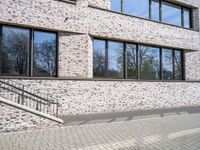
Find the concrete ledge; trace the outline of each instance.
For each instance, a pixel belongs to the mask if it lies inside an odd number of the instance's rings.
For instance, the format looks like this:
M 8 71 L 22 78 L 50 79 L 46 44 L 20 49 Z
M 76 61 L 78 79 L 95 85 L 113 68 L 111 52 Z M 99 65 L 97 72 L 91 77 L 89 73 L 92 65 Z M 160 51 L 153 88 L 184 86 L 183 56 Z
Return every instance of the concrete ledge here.
M 65 122 L 61 119 L 55 117 L 48 114 L 46 114 L 36 110 L 30 108 L 16 103 L 1 97 L 0 98 L 0 102 L 4 103 L 11 106 L 18 108 L 31 113 L 37 115 L 41 117 L 47 118 L 47 119 L 60 123 L 61 123 Z

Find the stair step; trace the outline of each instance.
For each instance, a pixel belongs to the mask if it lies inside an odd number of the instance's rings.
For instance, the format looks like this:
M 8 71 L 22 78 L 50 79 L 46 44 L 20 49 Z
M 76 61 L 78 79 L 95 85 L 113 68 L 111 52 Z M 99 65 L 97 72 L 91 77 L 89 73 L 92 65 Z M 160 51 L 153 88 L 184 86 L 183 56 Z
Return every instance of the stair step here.
M 0 102 L 4 103 L 11 106 L 18 108 L 31 113 L 37 115 L 48 119 L 59 123 L 63 123 L 65 122 L 61 119 L 50 115 L 36 110 L 30 108 L 20 104 L 14 102 L 4 98 L 0 97 Z

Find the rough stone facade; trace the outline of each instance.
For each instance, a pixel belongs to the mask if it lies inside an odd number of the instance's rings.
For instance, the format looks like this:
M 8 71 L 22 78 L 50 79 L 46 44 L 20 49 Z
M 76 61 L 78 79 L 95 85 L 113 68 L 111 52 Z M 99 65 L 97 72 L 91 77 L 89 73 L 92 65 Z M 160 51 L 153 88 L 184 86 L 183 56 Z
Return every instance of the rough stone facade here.
M 36 89 L 40 92 L 53 94 L 62 104 L 59 110 L 60 115 L 70 115 L 92 113 L 97 113 L 121 111 L 127 111 L 139 109 L 149 109 L 184 106 L 199 105 L 200 93 L 200 32 L 199 23 L 200 17 L 199 12 L 200 4 L 199 0 L 178 0 L 172 1 L 188 6 L 193 7 L 194 11 L 193 15 L 194 25 L 194 30 L 186 29 L 157 22 L 128 15 L 110 11 L 110 0 L 77 0 L 77 3 L 70 3 L 57 0 L 34 0 L 30 1 L 24 0 L 6 0 L 0 2 L 0 23 L 33 28 L 57 31 L 59 33 L 58 78 L 63 78 L 50 80 L 46 79 L 31 79 L 19 80 L 25 85 Z M 186 80 L 191 82 L 162 82 L 126 81 L 122 80 L 116 81 L 100 81 L 93 80 L 93 54 L 92 41 L 93 37 L 98 37 L 123 41 L 141 43 L 166 47 L 176 48 L 185 50 L 185 72 Z M 40 122 L 46 124 L 46 120 L 42 121 L 38 118 L 36 124 Z M 27 128 L 32 123 L 28 119 Z M 12 120 L 7 112 L 5 115 L 10 117 L 6 120 Z M 20 120 L 24 120 L 19 117 L 14 121 Z M 73 81 L 68 79 L 73 77 Z M 3 109 L 6 106 L 2 105 Z M 13 112 L 11 108 L 8 109 Z M 3 113 L 0 109 L 2 115 Z
M 85 81 L 69 80 L 16 80 L 22 83 L 28 87 L 32 89 L 36 89 L 40 93 L 53 94 L 56 99 L 58 99 L 61 104 L 59 111 L 59 115 L 80 115 L 92 113 L 102 113 L 109 112 L 126 111 L 146 109 L 155 109 L 176 107 L 185 106 L 192 106 L 199 105 L 200 93 L 200 83 L 190 82 L 156 82 L 128 81 L 93 81 L 89 80 Z
M 10 132 L 22 130 L 33 129 L 39 129 L 48 127 L 52 127 L 59 126 L 59 124 L 54 122 L 47 119 L 42 118 L 33 114 L 29 113 L 19 109 L 0 103 L 0 133 L 3 132 Z

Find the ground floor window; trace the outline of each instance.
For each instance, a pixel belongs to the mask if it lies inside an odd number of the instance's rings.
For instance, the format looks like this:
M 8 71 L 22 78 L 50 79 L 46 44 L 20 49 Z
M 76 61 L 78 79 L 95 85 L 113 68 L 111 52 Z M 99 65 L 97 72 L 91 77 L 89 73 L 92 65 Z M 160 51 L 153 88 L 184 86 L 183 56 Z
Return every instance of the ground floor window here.
M 146 45 L 129 43 L 113 41 L 98 39 L 93 39 L 93 71 L 94 77 L 99 78 L 107 78 L 130 79 L 138 79 L 161 80 L 184 80 L 184 71 L 183 67 L 184 63 L 183 61 L 184 57 L 184 54 L 182 50 L 173 49 L 158 47 L 150 46 Z
M 2 40 L 0 41 L 1 45 L 0 58 L 0 74 L 6 76 L 35 76 L 48 77 L 52 77 L 56 76 L 57 69 L 57 34 L 53 32 L 41 31 L 32 29 L 17 27 L 1 25 L 1 34 Z

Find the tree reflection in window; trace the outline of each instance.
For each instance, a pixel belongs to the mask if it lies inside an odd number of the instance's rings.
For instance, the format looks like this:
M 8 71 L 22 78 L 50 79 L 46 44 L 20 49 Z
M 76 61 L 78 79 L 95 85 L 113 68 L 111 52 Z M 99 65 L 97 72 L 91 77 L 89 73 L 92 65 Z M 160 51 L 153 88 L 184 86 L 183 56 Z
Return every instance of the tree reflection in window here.
M 105 45 L 106 45 L 104 40 L 94 40 L 93 45 L 93 50 L 94 48 L 93 55 L 93 72 L 94 76 L 98 77 L 98 76 L 102 77 L 105 76 L 105 70 L 106 72 L 105 63 L 105 52 L 106 50 Z
M 170 49 L 163 49 L 162 52 L 163 56 L 162 54 L 163 66 L 163 77 L 166 81 L 167 80 L 173 79 L 173 61 L 172 52 L 174 52 Z
M 175 68 L 174 73 L 174 77 L 177 81 L 178 80 L 182 79 L 182 55 L 181 51 L 175 50 L 174 53 L 174 70 Z
M 160 59 L 159 54 L 160 56 L 159 48 L 150 47 L 144 46 L 139 46 L 139 56 L 140 64 L 139 62 L 140 78 L 143 79 L 160 79 Z
M 3 26 L 2 31 L 3 40 L 2 41 L 3 45 L 1 53 L 1 74 L 4 75 L 27 75 L 27 60 L 29 48 L 29 44 L 30 32 L 28 29 L 25 29 L 13 27 Z
M 123 77 L 123 71 L 124 67 L 123 67 L 124 62 L 123 55 L 123 43 L 118 42 L 114 42 L 110 41 L 108 43 L 108 77 L 124 78 Z
M 136 53 L 137 46 L 134 44 L 126 44 L 127 58 L 127 77 L 131 79 L 136 79 L 137 77 L 137 51 Z
M 33 74 L 36 76 L 56 76 L 56 34 L 52 33 L 36 31 L 34 33 L 34 67 Z

